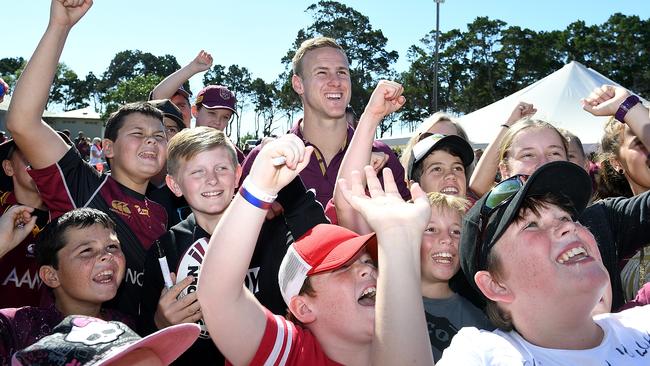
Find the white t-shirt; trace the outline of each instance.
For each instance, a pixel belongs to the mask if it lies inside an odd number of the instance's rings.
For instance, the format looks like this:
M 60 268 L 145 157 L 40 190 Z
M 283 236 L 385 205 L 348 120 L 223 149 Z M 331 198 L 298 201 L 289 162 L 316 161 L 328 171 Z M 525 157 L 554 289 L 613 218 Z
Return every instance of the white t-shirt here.
M 544 348 L 533 345 L 525 340 L 515 331 L 505 332 L 498 330 L 491 332 L 479 330 L 473 327 L 463 328 L 453 339 L 450 346 L 445 350 L 441 359 L 435 366 L 456 365 L 512 365 L 523 366 L 578 365 L 604 365 L 619 366 L 650 365 L 650 305 L 634 308 L 615 314 L 605 314 L 594 317 L 595 322 L 604 330 L 604 337 L 602 343 L 595 348 L 584 350 L 568 350 Z

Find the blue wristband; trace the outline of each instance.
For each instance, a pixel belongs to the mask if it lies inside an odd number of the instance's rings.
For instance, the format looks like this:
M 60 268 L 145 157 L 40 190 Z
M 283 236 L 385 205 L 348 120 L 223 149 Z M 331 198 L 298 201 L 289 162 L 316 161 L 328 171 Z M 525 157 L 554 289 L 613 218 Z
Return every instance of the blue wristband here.
M 239 190 L 240 195 L 247 201 L 254 206 L 264 210 L 266 210 L 270 208 L 272 204 L 272 202 L 266 202 L 256 197 L 245 189 L 243 184 Z

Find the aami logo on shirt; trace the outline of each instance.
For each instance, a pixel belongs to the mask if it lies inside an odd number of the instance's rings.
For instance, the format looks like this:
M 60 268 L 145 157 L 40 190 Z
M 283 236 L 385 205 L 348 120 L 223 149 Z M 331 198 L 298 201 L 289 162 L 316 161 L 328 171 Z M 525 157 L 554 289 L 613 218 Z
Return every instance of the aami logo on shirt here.
M 111 203 L 111 210 L 119 214 L 127 216 L 130 216 L 131 212 L 130 208 L 126 202 L 119 201 L 114 199 Z
M 181 257 L 177 270 L 176 284 L 180 282 L 188 276 L 193 276 L 194 278 L 193 282 L 179 293 L 179 298 L 187 295 L 197 290 L 201 266 L 209 243 L 207 238 L 200 238 L 191 245 Z M 203 319 L 201 319 L 197 322 L 201 327 L 200 337 L 206 339 L 210 338 Z

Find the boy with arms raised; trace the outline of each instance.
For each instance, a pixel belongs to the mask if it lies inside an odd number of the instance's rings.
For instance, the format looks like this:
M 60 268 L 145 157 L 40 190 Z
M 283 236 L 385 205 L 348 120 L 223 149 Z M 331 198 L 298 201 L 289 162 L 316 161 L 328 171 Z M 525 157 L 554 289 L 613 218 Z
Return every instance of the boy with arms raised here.
M 0 310 L 0 358 L 0 365 L 9 364 L 11 354 L 28 346 L 49 333 L 65 316 L 74 314 L 85 315 L 110 320 L 117 320 L 133 325 L 132 320 L 117 312 L 101 308 L 102 304 L 115 296 L 125 274 L 125 260 L 115 230 L 115 224 L 106 214 L 94 209 L 80 208 L 69 212 L 55 219 L 45 227 L 39 236 L 36 247 L 40 278 L 46 286 L 52 289 L 55 303 L 50 306 L 41 308 L 35 307 L 9 308 Z M 22 220 L 26 227 L 34 224 L 22 214 L 17 220 Z M 11 225 L 15 232 L 22 230 L 21 225 Z
M 163 208 L 144 196 L 150 178 L 159 172 L 164 163 L 166 154 L 166 141 L 161 112 L 145 102 L 123 106 L 107 120 L 103 144 L 105 155 L 111 167 L 111 176 L 103 175 L 84 162 L 76 150 L 71 148 L 41 119 L 60 55 L 69 31 L 93 4 L 90 0 L 64 1 L 52 0 L 49 25 L 17 84 L 7 117 L 7 128 L 11 131 L 17 145 L 33 168 L 30 172 L 36 183 L 43 199 L 52 216 L 56 217 L 76 207 L 92 207 L 108 213 L 117 224 L 116 231 L 125 253 L 127 268 L 125 281 L 111 305 L 129 315 L 137 316 L 139 297 L 146 248 L 165 231 L 166 215 Z
M 241 284 L 241 278 L 245 276 L 259 230 L 275 195 L 307 165 L 313 148 L 294 135 L 287 135 L 267 144 L 260 152 L 247 179 L 217 226 L 204 262 L 203 275 L 199 282 L 198 296 L 206 323 L 214 341 L 229 361 L 236 365 L 282 362 L 288 365 L 306 364 L 315 365 L 345 365 L 396 364 L 397 360 L 386 357 L 387 346 L 392 345 L 405 352 L 398 361 L 410 364 L 410 353 L 419 353 L 400 344 L 388 334 L 380 338 L 374 336 L 374 328 L 388 317 L 411 324 L 413 333 L 427 339 L 425 323 L 408 321 L 413 316 L 399 311 L 399 298 L 409 293 L 419 293 L 419 270 L 415 275 L 418 281 L 402 283 L 402 276 L 395 271 L 411 258 L 419 257 L 419 244 L 430 213 L 430 208 L 422 192 L 416 184 L 412 191 L 416 204 L 403 203 L 389 169 L 384 171 L 385 195 L 376 177 L 369 182 L 370 191 L 375 197 L 371 200 L 366 199 L 363 188 L 354 188 L 354 193 L 365 196 L 357 206 L 369 216 L 365 218 L 378 233 L 361 236 L 336 225 L 318 225 L 292 245 L 284 259 L 278 277 L 283 297 L 296 323 L 270 313 Z M 380 245 L 379 256 L 380 270 L 387 270 L 378 280 L 375 264 L 377 241 Z M 276 167 L 272 161 L 283 156 L 287 163 Z M 375 323 L 375 289 L 381 295 L 377 297 L 378 319 Z M 429 345 L 418 346 L 428 353 L 431 361 Z M 374 170 L 367 166 L 366 174 L 374 177 Z M 420 316 L 424 310 L 420 301 Z
M 201 264 L 210 236 L 222 218 L 235 193 L 241 172 L 241 167 L 237 161 L 235 148 L 222 131 L 207 127 L 197 127 L 179 132 L 169 143 L 167 184 L 175 195 L 185 197 L 193 212 L 189 217 L 171 229 L 157 241 L 147 254 L 141 312 L 141 333 L 149 333 L 173 324 L 185 322 L 198 322 L 203 325 L 201 308 L 196 298 L 197 281 L 202 278 Z M 313 200 L 313 193 L 307 192 L 300 180 L 296 179 L 279 192 L 278 198 L 286 209 L 283 214 L 264 224 L 244 278 L 244 284 L 262 304 L 276 314 L 286 314 L 286 308 L 277 283 L 277 273 L 282 259 L 294 236 L 298 237 L 317 224 L 326 222 L 322 208 Z M 205 330 L 200 339 L 178 360 L 176 364 L 223 363 L 223 358 Z M 165 255 L 169 268 L 179 276 L 177 283 L 169 289 L 165 289 L 158 259 L 162 251 Z M 216 238 L 216 245 L 223 245 L 220 238 Z

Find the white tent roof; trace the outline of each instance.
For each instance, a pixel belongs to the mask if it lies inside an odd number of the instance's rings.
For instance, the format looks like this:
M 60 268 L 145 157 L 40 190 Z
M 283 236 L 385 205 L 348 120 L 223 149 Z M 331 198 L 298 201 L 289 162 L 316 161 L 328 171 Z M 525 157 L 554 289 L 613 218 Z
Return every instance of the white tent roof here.
M 599 142 L 608 117 L 596 117 L 583 110 L 580 104 L 580 99 L 586 97 L 595 88 L 605 84 L 618 84 L 592 69 L 574 61 L 563 67 L 559 70 L 513 94 L 476 111 L 458 118 L 466 130 L 471 141 L 475 143 L 490 143 L 497 134 L 501 124 L 507 119 L 518 102 L 522 101 L 533 104 L 537 110 L 535 117 L 548 121 L 558 127 L 565 128 L 579 137 L 584 144 L 594 144 Z
M 93 107 L 85 107 L 85 108 L 58 113 L 56 113 L 50 117 L 59 118 L 82 119 L 100 119 L 100 114 L 95 111 Z

